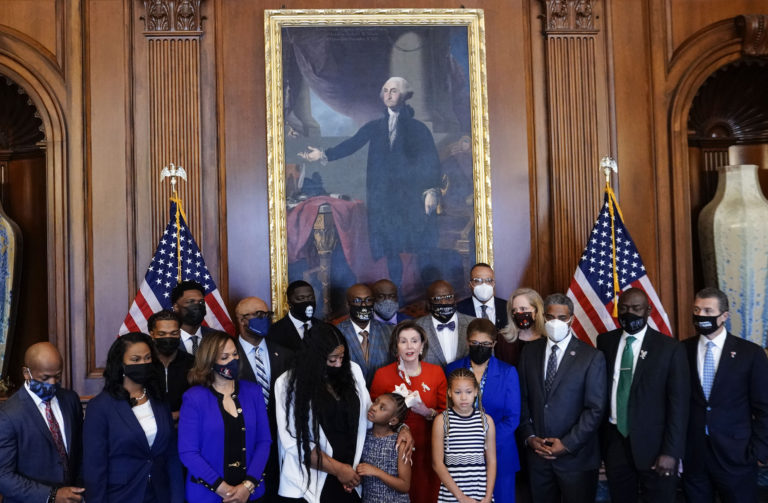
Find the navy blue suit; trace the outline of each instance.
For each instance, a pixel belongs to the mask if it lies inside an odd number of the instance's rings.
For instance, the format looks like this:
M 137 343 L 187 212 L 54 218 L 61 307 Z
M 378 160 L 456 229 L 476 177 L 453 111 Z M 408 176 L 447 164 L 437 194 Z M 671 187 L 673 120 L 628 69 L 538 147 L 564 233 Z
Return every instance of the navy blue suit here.
M 514 486 L 515 474 L 519 470 L 520 466 L 515 439 L 515 431 L 519 423 L 521 406 L 519 381 L 516 369 L 492 356 L 489 361 L 485 376 L 485 385 L 482 391 L 482 404 L 484 411 L 493 418 L 496 429 L 497 463 L 497 476 L 494 491 L 494 499 L 496 503 L 514 503 L 515 490 Z M 445 370 L 447 375 L 457 368 L 470 368 L 470 359 L 466 357 L 447 365 Z
M 507 310 L 506 312 L 507 301 L 498 297 L 494 297 L 495 320 L 494 320 L 497 331 L 506 327 L 508 323 Z M 462 300 L 457 303 L 457 310 L 458 312 L 474 318 L 478 318 L 475 308 L 473 298 L 472 296 Z
M 127 400 L 114 398 L 104 390 L 89 402 L 84 423 L 84 449 L 83 476 L 85 483 L 87 501 L 103 503 L 144 503 L 147 489 L 152 488 L 157 503 L 174 502 L 184 502 L 183 482 L 176 444 L 176 434 L 168 404 L 150 399 L 157 426 L 157 434 L 151 449 L 144 432 Z
M 698 372 L 697 355 L 699 337 L 688 338 L 684 343 L 688 359 L 692 388 L 690 396 L 690 410 L 684 469 L 684 487 L 689 501 L 704 502 L 713 501 L 715 488 L 720 492 L 723 501 L 757 501 L 757 461 L 766 462 L 768 458 L 768 360 L 763 349 L 750 341 L 728 334 L 725 340 L 708 401 L 705 397 Z
M 61 461 L 48 426 L 27 390 L 23 386 L 4 403 L 0 412 L 0 492 L 4 497 L 3 501 L 7 503 L 45 502 L 53 486 L 71 486 L 77 484 L 80 474 L 82 431 L 82 407 L 78 396 L 75 392 L 60 388 L 56 394 L 64 421 L 64 425 L 59 425 L 64 434 L 68 451 L 68 479 L 64 477 L 64 467 Z

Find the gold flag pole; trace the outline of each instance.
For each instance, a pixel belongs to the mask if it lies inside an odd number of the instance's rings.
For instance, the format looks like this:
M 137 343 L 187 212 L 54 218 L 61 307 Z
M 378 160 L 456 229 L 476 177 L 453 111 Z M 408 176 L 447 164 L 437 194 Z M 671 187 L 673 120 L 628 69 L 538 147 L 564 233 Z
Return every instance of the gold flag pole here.
M 615 221 L 614 206 L 618 207 L 616 201 L 611 185 L 611 172 L 617 173 L 618 171 L 616 160 L 609 156 L 606 156 L 601 159 L 600 166 L 605 176 L 606 185 L 605 190 L 608 195 L 609 203 L 609 212 L 611 219 L 612 259 L 612 274 L 613 278 L 614 302 L 612 315 L 615 319 L 618 315 L 618 298 L 620 294 L 620 286 L 617 271 L 617 255 L 615 231 Z
M 171 200 L 176 202 L 176 210 L 175 214 L 176 224 L 176 236 L 177 244 L 176 248 L 177 260 L 177 283 L 182 281 L 182 264 L 180 238 L 181 224 L 180 220 L 183 213 L 182 202 L 176 191 L 177 177 L 187 182 L 187 175 L 185 169 L 180 166 L 176 166 L 172 163 L 161 170 L 160 178 L 161 184 L 165 178 L 170 178 L 172 194 Z

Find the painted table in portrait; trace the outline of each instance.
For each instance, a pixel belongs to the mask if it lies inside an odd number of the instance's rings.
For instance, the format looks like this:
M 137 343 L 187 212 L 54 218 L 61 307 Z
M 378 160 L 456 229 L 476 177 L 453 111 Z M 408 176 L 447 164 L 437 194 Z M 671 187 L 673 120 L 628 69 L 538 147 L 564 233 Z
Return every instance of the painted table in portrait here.
M 324 316 L 333 317 L 345 308 L 344 293 L 350 284 L 389 278 L 399 287 L 402 302 L 419 299 L 430 282 L 444 278 L 458 287 L 465 284 L 469 268 L 476 261 L 492 262 L 490 189 L 483 22 L 482 10 L 363 10 L 265 11 L 268 127 L 268 165 L 273 307 L 280 313 L 285 309 L 285 286 L 298 278 L 312 283 Z

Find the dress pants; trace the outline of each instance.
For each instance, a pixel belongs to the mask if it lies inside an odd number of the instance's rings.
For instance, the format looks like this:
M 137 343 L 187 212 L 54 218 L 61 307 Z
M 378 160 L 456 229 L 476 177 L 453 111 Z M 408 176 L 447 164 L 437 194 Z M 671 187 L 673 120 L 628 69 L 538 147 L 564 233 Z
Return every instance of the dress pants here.
M 598 478 L 598 469 L 582 471 L 563 471 L 556 469 L 551 461 L 545 460 L 527 448 L 530 489 L 533 503 L 594 503 L 596 497 Z
M 732 468 L 726 471 L 717 461 L 708 441 L 704 453 L 695 463 L 684 464 L 683 485 L 687 501 L 693 503 L 714 503 L 716 493 L 722 503 L 752 503 L 758 501 L 757 480 L 757 465 L 744 467 L 737 469 Z
M 660 476 L 653 469 L 638 470 L 634 463 L 629 439 L 623 436 L 613 424 L 608 424 L 608 430 L 604 438 L 606 444 L 604 449 L 606 473 L 611 501 L 626 503 L 644 502 L 653 503 L 675 502 L 678 478 L 677 472 L 670 476 Z

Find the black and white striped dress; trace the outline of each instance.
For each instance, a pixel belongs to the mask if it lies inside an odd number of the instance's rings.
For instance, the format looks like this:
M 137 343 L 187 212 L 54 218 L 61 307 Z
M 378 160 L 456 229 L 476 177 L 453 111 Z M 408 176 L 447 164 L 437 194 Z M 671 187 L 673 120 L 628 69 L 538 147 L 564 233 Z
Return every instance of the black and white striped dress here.
M 444 424 L 444 462 L 453 480 L 465 495 L 479 501 L 486 496 L 485 440 L 488 421 L 484 421 L 485 416 L 476 408 L 469 417 L 462 417 L 450 408 L 443 414 Z M 441 484 L 438 502 L 456 502 L 457 500 L 445 485 Z

